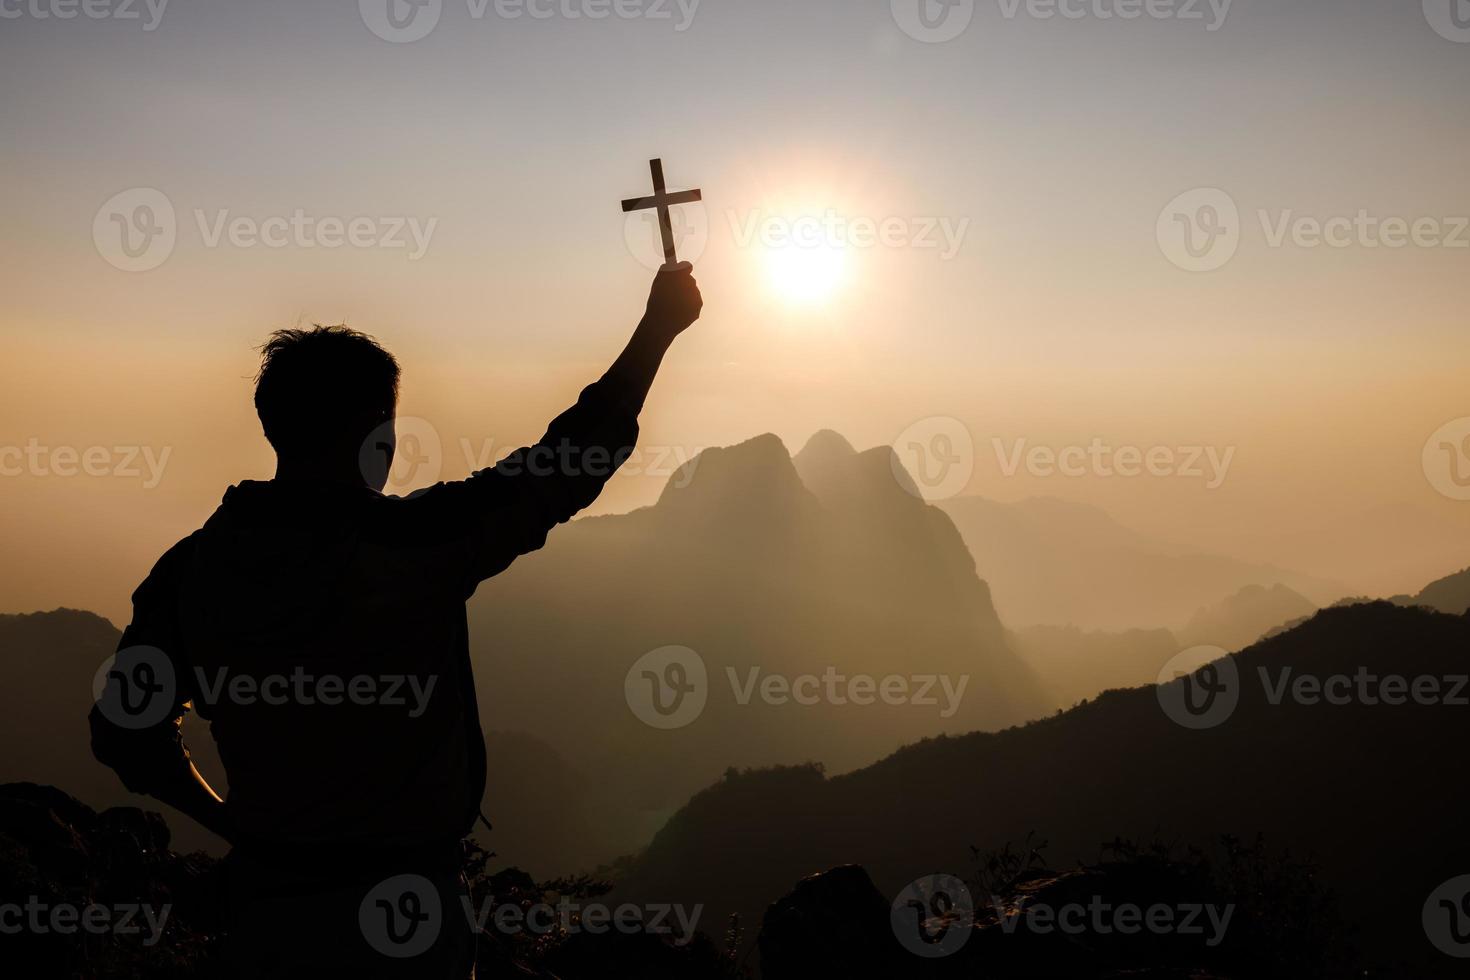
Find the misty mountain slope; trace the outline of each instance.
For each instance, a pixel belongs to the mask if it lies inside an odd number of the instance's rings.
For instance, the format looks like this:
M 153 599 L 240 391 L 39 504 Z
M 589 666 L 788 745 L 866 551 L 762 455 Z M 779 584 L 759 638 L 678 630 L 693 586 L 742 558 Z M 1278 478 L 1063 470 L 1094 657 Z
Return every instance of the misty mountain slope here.
M 1049 498 L 1032 498 L 1013 503 L 1003 503 L 967 495 L 938 504 L 954 521 L 975 559 L 979 576 L 989 583 L 1005 623 L 1014 629 L 1034 625 L 1073 625 L 1085 629 L 1119 630 L 1153 626 L 1178 628 L 1199 609 L 1248 585 L 1284 584 L 1316 601 L 1329 601 L 1349 591 L 1344 586 L 1270 566 L 1190 551 L 1126 528 L 1095 507 Z
M 1050 707 L 1034 678 L 1007 646 L 989 594 L 951 521 L 900 486 L 886 451 L 859 454 L 838 445 L 803 457 L 814 493 L 776 436 L 763 436 L 736 446 L 704 452 L 674 476 L 656 505 L 630 514 L 579 520 L 553 534 L 547 546 L 481 588 L 471 605 L 471 630 L 483 713 L 489 726 L 530 732 L 595 779 L 595 807 L 611 829 L 609 856 L 642 846 L 669 814 L 728 767 L 820 761 L 837 772 L 872 762 L 906 741 L 928 735 L 998 728 L 1041 715 Z M 625 697 L 625 678 L 643 654 L 671 644 L 695 650 L 708 671 L 708 703 L 687 728 L 656 730 L 634 716 Z M 815 704 L 771 703 L 758 688 L 771 677 L 906 678 L 913 701 L 868 704 L 836 703 L 823 691 Z
M 1111 688 L 1133 687 L 1155 683 L 1160 671 L 1181 648 L 1179 640 L 1168 630 L 1132 630 L 1121 632 L 1085 631 L 1072 627 L 1035 626 L 1010 633 L 1010 643 L 1047 690 L 1055 707 L 1067 708 Z
M 1235 652 L 1257 640 L 1300 625 L 1319 609 L 1302 595 L 1278 583 L 1270 587 L 1250 585 L 1219 602 L 1197 611 L 1186 626 L 1176 632 L 1164 629 L 1137 629 L 1118 632 L 1081 630 L 1075 627 L 1035 626 L 1010 632 L 1010 643 L 1051 695 L 1054 706 L 1066 708 L 1109 689 L 1153 684 L 1168 661 L 1187 647 L 1209 645 Z
M 1463 615 L 1470 610 L 1470 568 L 1466 569 L 1433 582 L 1411 600 L 1411 604 L 1428 606 L 1442 612 L 1459 615 Z
M 712 919 L 734 911 L 754 916 L 795 877 L 849 862 L 863 864 L 890 897 L 911 879 L 937 871 L 970 874 L 970 845 L 987 850 L 1037 831 L 1054 866 L 1097 857 L 1099 844 L 1118 835 L 1206 843 L 1220 834 L 1266 835 L 1269 844 L 1318 859 L 1324 882 L 1339 893 L 1344 913 L 1363 928 L 1362 944 L 1376 960 L 1401 956 L 1420 964 L 1442 963 L 1423 937 L 1420 908 L 1435 887 L 1470 867 L 1470 845 L 1461 828 L 1470 789 L 1447 751 L 1470 737 L 1470 709 L 1455 705 L 1309 704 L 1287 697 L 1272 705 L 1260 671 L 1276 686 L 1282 669 L 1319 676 L 1354 675 L 1362 668 L 1381 675 L 1458 677 L 1470 670 L 1470 619 L 1380 603 L 1323 611 L 1306 624 L 1228 658 L 1242 677 L 1238 707 L 1219 727 L 1191 731 L 1169 720 L 1154 688 L 1114 691 L 1060 715 L 1007 731 L 921 741 L 859 771 L 829 779 L 811 768 L 734 774 L 697 795 L 660 833 L 624 879 L 618 897 L 705 903 Z
M 1265 556 L 1266 560 L 1290 565 L 1310 575 L 1331 579 L 1346 575 L 1343 569 L 1351 569 L 1351 588 L 1338 587 L 1323 595 L 1283 579 L 1313 600 L 1327 602 L 1348 594 L 1390 595 L 1404 592 L 1438 576 L 1448 568 L 1462 567 L 1470 544 L 1470 531 L 1463 511 L 1448 512 L 1432 507 L 1401 502 L 1379 504 L 1349 513 L 1324 513 L 1318 521 L 1273 529 L 1242 527 L 1233 536 L 1243 552 Z
M 1247 586 L 1218 603 L 1198 610 L 1179 634 L 1180 646 L 1210 645 L 1232 651 L 1241 649 L 1280 627 L 1301 622 L 1317 611 L 1318 606 L 1293 590 L 1279 583 L 1268 587 L 1257 585 Z
M 160 809 L 161 805 L 127 791 L 114 773 L 93 760 L 87 716 L 94 702 L 93 679 L 103 662 L 114 653 L 122 633 L 108 621 L 92 613 L 65 609 L 21 615 L 0 614 L 0 670 L 4 670 L 5 684 L 0 685 L 0 737 L 7 749 L 0 756 L 0 782 L 56 783 L 92 807 L 137 806 Z M 215 787 L 224 791 L 223 770 L 206 726 L 191 714 L 185 720 L 185 732 L 200 768 L 206 771 Z M 164 808 L 178 849 L 218 848 L 221 842 L 171 809 Z
M 939 508 L 922 505 L 915 485 L 891 448 L 883 445 L 858 454 L 842 436 L 827 429 L 816 433 L 791 461 L 804 486 L 842 523 L 843 532 L 835 544 L 847 556 L 872 570 L 889 596 L 903 602 L 922 602 L 943 607 L 956 603 L 980 609 L 987 630 L 996 620 L 989 587 L 976 573 L 976 564 L 952 520 Z M 925 548 L 925 560 L 910 563 L 896 576 L 887 557 Z M 999 635 L 986 635 L 987 642 L 1004 642 Z

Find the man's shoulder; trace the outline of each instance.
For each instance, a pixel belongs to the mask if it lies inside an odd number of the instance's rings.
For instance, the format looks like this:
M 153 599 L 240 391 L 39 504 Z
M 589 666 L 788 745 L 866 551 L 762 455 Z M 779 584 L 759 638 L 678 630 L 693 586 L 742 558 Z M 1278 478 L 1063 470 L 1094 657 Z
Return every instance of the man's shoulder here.
M 147 576 L 134 592 L 133 597 L 134 603 L 161 589 L 175 586 L 187 573 L 193 557 L 197 550 L 200 538 L 205 528 L 200 528 L 181 539 L 165 551 L 155 563 Z

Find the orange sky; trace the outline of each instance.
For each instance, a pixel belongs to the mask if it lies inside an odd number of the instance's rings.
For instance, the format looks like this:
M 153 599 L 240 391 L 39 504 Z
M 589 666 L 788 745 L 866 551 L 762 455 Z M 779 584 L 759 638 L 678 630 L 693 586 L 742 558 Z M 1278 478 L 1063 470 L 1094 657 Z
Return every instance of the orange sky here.
M 445 478 L 529 438 L 613 357 L 634 322 L 647 286 L 648 227 L 619 213 L 618 201 L 647 191 L 647 157 L 664 155 L 671 186 L 705 191 L 683 254 L 696 259 L 707 315 L 674 352 L 644 418 L 652 473 L 618 478 L 598 507 L 623 511 L 656 498 L 669 460 L 773 430 L 794 450 L 817 428 L 838 428 L 860 447 L 892 442 L 925 418 L 956 418 L 975 445 L 965 491 L 1009 499 L 1040 493 L 1096 503 L 1130 525 L 1184 543 L 1324 574 L 1366 591 L 1403 591 L 1470 562 L 1470 504 L 1439 492 L 1421 454 L 1434 432 L 1468 416 L 1470 232 L 1454 233 L 1456 216 L 1470 215 L 1464 106 L 1470 47 L 1436 34 L 1415 4 L 1236 2 L 1218 31 L 1180 22 L 1044 21 L 978 4 L 971 27 L 943 45 L 907 37 L 882 3 L 708 3 L 683 31 L 657 20 L 476 20 L 452 3 L 431 35 L 405 45 L 380 41 L 349 6 L 334 12 L 281 3 L 167 9 L 155 31 L 116 22 L 0 21 L 0 77 L 15 96 L 1 104 L 6 231 L 0 237 L 0 449 L 40 457 L 0 476 L 7 561 L 0 572 L 0 608 L 13 612 L 71 604 L 124 618 L 127 594 L 161 550 L 202 522 L 228 483 L 270 475 L 270 456 L 249 408 L 254 346 L 279 325 L 344 321 L 379 336 L 405 364 L 403 415 L 429 420 L 442 442 Z M 1234 453 L 1220 487 L 1185 477 L 1007 474 L 997 447 L 1209 447 Z M 1236 209 L 1234 256 L 1209 272 L 1180 269 L 1166 204 L 1194 188 L 1219 189 Z M 116 194 L 131 220 L 140 188 L 156 189 L 174 212 L 168 258 L 148 271 L 123 272 L 107 211 Z M 1439 237 L 1396 247 L 1356 228 L 1341 248 L 1312 242 L 1312 223 L 1359 216 L 1431 222 Z M 332 223 L 368 219 L 362 243 L 329 247 Z M 275 246 L 259 241 L 298 215 L 314 229 Z M 136 447 L 135 477 L 113 447 Z

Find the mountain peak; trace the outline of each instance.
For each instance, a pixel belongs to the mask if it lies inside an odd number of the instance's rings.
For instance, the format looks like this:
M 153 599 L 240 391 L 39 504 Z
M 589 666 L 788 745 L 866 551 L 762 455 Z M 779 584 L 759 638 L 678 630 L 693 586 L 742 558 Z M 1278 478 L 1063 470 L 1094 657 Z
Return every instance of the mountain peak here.
M 819 462 L 827 460 L 850 457 L 856 455 L 856 451 L 849 441 L 839 433 L 830 429 L 822 429 L 812 435 L 794 459 L 799 469 L 806 462 Z
M 681 467 L 668 481 L 658 501 L 659 506 L 726 501 L 784 500 L 807 495 L 788 451 L 778 436 L 768 433 L 732 446 L 706 448 Z

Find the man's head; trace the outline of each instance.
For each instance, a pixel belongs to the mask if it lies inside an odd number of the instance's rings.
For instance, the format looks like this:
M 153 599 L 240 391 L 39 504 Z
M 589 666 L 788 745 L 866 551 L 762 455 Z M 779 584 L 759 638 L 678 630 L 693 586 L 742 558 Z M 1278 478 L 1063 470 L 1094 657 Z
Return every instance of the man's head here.
M 319 327 L 275 331 L 262 349 L 262 365 L 256 381 L 255 406 L 265 432 L 283 469 L 338 475 L 359 473 L 368 485 L 380 490 L 385 485 L 393 451 L 392 424 L 398 395 L 399 367 L 394 357 L 368 336 L 342 326 Z M 364 445 L 372 435 L 375 446 Z

